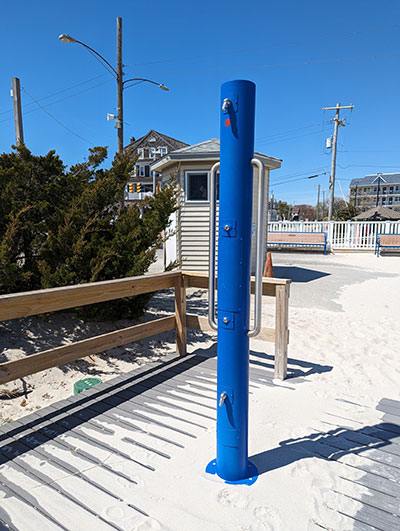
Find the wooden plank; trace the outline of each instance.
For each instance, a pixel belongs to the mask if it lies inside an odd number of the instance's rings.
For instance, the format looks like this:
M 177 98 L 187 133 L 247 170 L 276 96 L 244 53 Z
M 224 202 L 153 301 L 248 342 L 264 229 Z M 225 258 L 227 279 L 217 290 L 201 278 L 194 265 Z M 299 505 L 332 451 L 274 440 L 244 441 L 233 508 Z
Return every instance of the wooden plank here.
M 141 276 L 70 286 L 4 295 L 0 296 L 0 321 L 55 311 L 80 306 L 157 291 L 174 287 L 176 278 L 181 275 L 180 270 L 158 274 Z
M 199 316 L 194 314 L 187 314 L 187 326 L 188 328 L 200 330 L 208 332 L 215 332 L 210 326 L 208 322 L 208 318 L 203 316 Z M 275 329 L 271 328 L 262 328 L 259 335 L 255 338 L 261 340 L 273 342 L 275 341 Z
M 215 332 L 210 326 L 208 322 L 208 318 L 203 316 L 199 316 L 194 314 L 187 314 L 186 316 L 187 322 L 187 326 L 188 328 L 200 330 L 210 332 Z
M 96 354 L 131 342 L 174 329 L 175 325 L 175 316 L 170 316 L 155 320 L 91 338 L 31 355 L 25 358 L 0 364 L 0 384 L 6 383 L 15 379 L 24 377 L 52 367 L 58 366 L 87 356 L 90 354 Z
M 262 290 L 264 296 L 276 296 L 276 287 L 281 285 L 286 286 L 290 284 L 291 280 L 287 279 L 269 278 L 262 278 Z M 205 289 L 208 289 L 208 273 L 193 272 L 189 272 L 185 271 L 184 276 L 188 277 L 188 287 L 193 287 Z M 254 294 L 255 281 L 254 277 L 251 277 L 251 293 Z
M 175 278 L 175 317 L 176 339 L 177 354 L 180 356 L 184 356 L 187 352 L 187 344 L 186 299 L 186 291 L 187 279 L 182 274 Z
M 287 377 L 287 365 L 288 343 L 288 310 L 289 286 L 279 285 L 281 286 L 276 286 L 276 305 L 275 328 L 276 332 L 275 341 L 275 378 L 282 380 Z

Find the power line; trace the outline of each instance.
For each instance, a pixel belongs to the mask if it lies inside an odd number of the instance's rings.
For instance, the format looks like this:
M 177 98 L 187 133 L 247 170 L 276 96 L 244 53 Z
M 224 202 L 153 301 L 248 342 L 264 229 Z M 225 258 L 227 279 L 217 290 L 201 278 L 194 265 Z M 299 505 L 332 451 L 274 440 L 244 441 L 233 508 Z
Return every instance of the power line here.
M 269 145 L 292 140 L 296 140 L 296 139 L 314 135 L 317 134 L 321 134 L 323 131 L 323 129 L 320 130 L 315 132 L 308 133 L 303 135 L 290 136 L 290 137 L 270 141 L 264 140 L 266 141 L 257 142 L 257 144 L 267 144 Z
M 328 172 L 323 172 L 325 173 L 322 173 L 306 177 L 301 177 L 296 179 L 288 180 L 276 183 L 271 183 L 271 186 L 278 186 L 283 184 L 287 184 L 289 183 L 298 181 L 303 180 L 311 179 L 324 175 L 328 174 Z
M 93 89 L 103 85 L 109 82 L 108 80 L 98 84 L 70 95 L 55 101 L 41 106 L 41 108 L 43 108 L 51 106 L 66 100 Z M 24 111 L 24 115 L 27 115 L 31 113 L 36 112 L 40 109 L 34 108 L 29 110 L 25 112 Z M 0 123 L 1 123 L 12 120 L 12 117 L 1 120 L 0 119 Z M 25 105 L 24 108 L 29 105 L 29 106 L 33 104 L 33 105 L 37 102 L 33 102 Z M 36 101 L 40 101 L 44 99 L 48 99 L 50 96 L 46 98 L 43 98 L 39 99 Z
M 281 180 L 283 179 L 295 177 L 299 176 L 303 176 L 309 174 L 313 172 L 317 172 L 328 168 L 328 166 L 324 166 L 320 167 L 317 167 L 305 170 L 301 172 L 294 173 L 281 176 L 279 176 L 276 178 Z
M 223 52 L 219 52 L 189 57 L 171 58 L 160 60 L 149 61 L 140 63 L 134 63 L 133 66 L 142 66 L 172 62 L 190 61 L 207 58 L 240 53 L 257 51 L 262 49 L 275 48 L 290 45 L 294 45 L 305 44 L 323 40 L 329 40 L 333 38 L 340 37 L 349 36 L 391 29 L 395 29 L 400 27 L 400 25 L 396 24 L 395 25 L 383 26 L 357 31 L 325 35 L 311 39 L 300 41 L 290 41 L 270 44 L 262 46 L 232 50 L 228 50 Z
M 90 79 L 76 84 L 62 90 L 56 92 L 44 97 L 38 99 L 37 101 L 43 101 L 57 95 L 61 94 L 78 87 L 83 85 L 100 78 L 106 76 L 106 74 L 101 74 Z M 5 110 L 7 111 L 2 111 L 1 110 L 0 115 L 10 113 L 14 112 L 11 110 Z M 35 102 L 30 102 L 32 103 L 28 103 L 23 107 L 31 106 L 35 104 Z M 85 90 L 91 90 L 89 89 L 94 88 L 101 85 L 95 85 L 95 86 Z M 79 94 L 80 92 L 76 93 Z
M 391 57 L 399 57 L 400 53 L 393 53 L 389 54 L 372 55 L 351 57 L 316 60 L 312 60 L 289 63 L 265 64 L 248 65 L 228 67 L 218 67 L 202 69 L 189 69 L 177 71 L 161 71 L 157 74 L 167 74 L 172 75 L 190 73 L 200 73 L 222 71 L 236 71 L 241 70 L 264 69 L 270 69 L 280 67 L 291 67 L 312 65 L 319 64 L 325 64 L 345 62 L 353 62 L 365 60 L 381 59 Z
M 319 126 L 322 124 L 320 123 L 314 123 L 316 124 L 311 124 L 307 126 L 302 127 L 277 133 L 271 135 L 267 135 L 263 137 L 261 137 L 256 141 L 258 142 L 266 140 L 273 139 L 276 137 L 285 136 L 288 134 L 302 130 L 314 127 Z
M 27 90 L 22 87 L 22 89 L 27 95 L 31 97 L 36 104 L 49 116 L 60 125 L 72 134 L 77 137 L 92 145 L 94 145 L 94 143 L 88 140 L 80 135 L 76 133 L 56 118 L 43 107 Z

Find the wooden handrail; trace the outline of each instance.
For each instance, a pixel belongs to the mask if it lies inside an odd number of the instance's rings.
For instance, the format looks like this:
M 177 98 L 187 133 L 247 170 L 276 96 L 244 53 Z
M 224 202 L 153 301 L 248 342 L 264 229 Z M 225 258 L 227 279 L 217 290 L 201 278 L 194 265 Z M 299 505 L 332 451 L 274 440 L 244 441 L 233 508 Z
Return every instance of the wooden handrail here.
M 164 273 L 134 277 L 55 288 L 26 292 L 0 295 L 0 321 L 29 316 L 96 303 L 153 292 L 174 287 L 176 278 L 181 275 L 180 271 L 173 271 Z
M 186 288 L 191 287 L 208 289 L 208 275 L 204 273 L 173 271 L 163 273 L 35 291 L 10 294 L 0 296 L 0 321 L 29 316 L 132 296 L 171 288 L 175 288 L 175 315 L 162 318 L 48 350 L 31 355 L 24 358 L 0 364 L 0 384 L 60 365 L 125 344 L 170 330 L 176 329 L 177 354 L 182 355 L 186 354 L 187 328 L 209 330 L 207 318 L 186 313 Z M 259 339 L 275 342 L 275 376 L 283 380 L 286 376 L 288 336 L 288 304 L 290 280 L 270 278 L 263 278 L 263 295 L 276 296 L 276 328 L 263 328 Z M 254 294 L 254 278 L 252 277 L 251 290 Z
M 58 347 L 31 355 L 14 361 L 6 362 L 0 364 L 0 385 L 16 379 L 30 375 L 52 367 L 58 366 L 93 354 L 97 354 L 113 348 L 117 347 L 164 332 L 171 330 L 175 328 L 175 316 L 169 316 L 119 330 L 97 336 L 70 344 Z
M 276 286 L 285 286 L 289 287 L 291 281 L 290 279 L 270 278 L 262 278 L 262 292 L 263 296 L 276 296 Z M 208 289 L 208 273 L 190 272 L 185 271 L 181 274 L 187 278 L 188 287 L 194 287 L 204 289 Z M 255 278 L 251 276 L 251 293 L 254 294 L 255 284 Z M 217 278 L 216 280 L 216 288 L 217 286 Z

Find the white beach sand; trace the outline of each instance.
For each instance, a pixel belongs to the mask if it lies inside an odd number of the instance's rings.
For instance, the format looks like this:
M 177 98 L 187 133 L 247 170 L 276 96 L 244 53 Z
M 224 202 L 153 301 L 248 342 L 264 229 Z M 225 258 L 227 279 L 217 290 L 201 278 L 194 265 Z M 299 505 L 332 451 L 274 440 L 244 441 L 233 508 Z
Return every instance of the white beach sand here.
M 336 462 L 316 457 L 319 438 L 329 441 L 335 430 L 378 425 L 381 419 L 375 408 L 383 397 L 400 401 L 400 359 L 398 343 L 398 325 L 400 317 L 400 257 L 388 256 L 377 258 L 370 254 L 339 254 L 326 257 L 309 254 L 283 254 L 273 253 L 274 266 L 281 277 L 285 269 L 301 282 L 293 282 L 290 304 L 290 326 L 289 367 L 294 377 L 270 387 L 253 387 L 250 399 L 250 457 L 261 473 L 253 486 L 224 484 L 219 478 L 204 473 L 205 466 L 215 455 L 215 423 L 209 420 L 206 430 L 199 431 L 182 453 L 160 463 L 156 481 L 146 486 L 146 503 L 153 503 L 152 519 L 125 519 L 123 529 L 190 531 L 194 530 L 293 531 L 330 529 L 340 531 L 353 529 L 352 521 L 340 512 L 353 516 L 363 508 L 351 497 L 355 490 L 362 492 L 362 486 L 348 481 L 363 475 L 353 466 L 362 458 L 355 452 L 344 452 Z M 33 389 L 26 397 L 0 400 L 0 422 L 19 418 L 35 409 L 44 407 L 70 395 L 75 381 L 89 375 L 98 375 L 104 380 L 174 351 L 174 333 L 167 333 L 94 358 L 95 363 L 84 360 L 27 377 L 25 381 Z M 125 326 L 132 323 L 84 324 L 66 312 L 59 312 L 48 320 L 33 318 L 3 323 L 0 333 L 0 361 L 14 359 L 29 353 Z M 251 344 L 251 358 L 258 368 L 270 370 L 274 348 L 273 344 L 254 339 Z M 151 304 L 153 316 L 173 311 L 173 293 L 158 294 Z M 189 334 L 190 352 L 213 345 L 216 338 L 196 332 Z M 198 306 L 204 315 L 206 307 L 205 295 L 190 289 L 188 304 L 193 313 Z M 274 326 L 274 300 L 266 299 L 263 308 L 264 326 Z M 204 394 L 212 405 L 215 400 L 215 380 L 204 382 Z M 21 387 L 21 381 L 1 386 L 8 389 Z

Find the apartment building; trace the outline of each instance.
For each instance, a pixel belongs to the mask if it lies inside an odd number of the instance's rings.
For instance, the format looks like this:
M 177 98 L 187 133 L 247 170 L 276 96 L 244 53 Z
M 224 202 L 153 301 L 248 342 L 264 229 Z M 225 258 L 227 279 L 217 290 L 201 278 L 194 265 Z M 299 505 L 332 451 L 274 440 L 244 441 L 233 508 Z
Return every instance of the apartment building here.
M 350 184 L 350 202 L 354 205 L 364 210 L 376 206 L 382 206 L 391 208 L 400 211 L 400 173 L 379 173 L 366 176 L 360 179 L 353 179 Z

